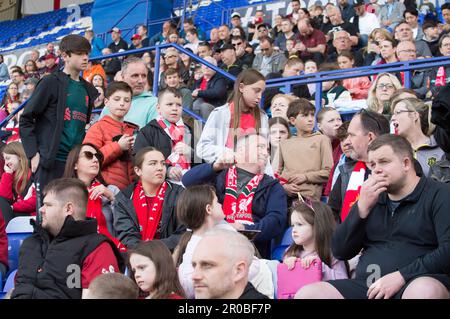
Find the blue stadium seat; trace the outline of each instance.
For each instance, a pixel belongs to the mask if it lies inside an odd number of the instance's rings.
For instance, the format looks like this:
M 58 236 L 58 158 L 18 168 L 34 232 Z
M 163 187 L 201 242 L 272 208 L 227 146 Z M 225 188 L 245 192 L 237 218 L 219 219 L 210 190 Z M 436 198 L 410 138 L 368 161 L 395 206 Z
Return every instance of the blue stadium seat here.
M 30 224 L 30 220 L 35 217 L 16 217 L 11 220 L 6 227 L 6 231 L 8 239 L 8 259 L 10 272 L 17 269 L 19 262 L 19 255 L 20 247 L 23 241 L 27 238 L 33 233 L 33 229 Z
M 7 293 L 14 288 L 14 282 L 15 276 L 17 272 L 17 270 L 14 270 L 14 271 L 10 273 L 6 281 L 5 285 L 3 289 L 3 293 Z
M 292 226 L 285 231 L 281 243 L 276 247 L 272 250 L 271 260 L 277 260 L 282 261 L 282 258 L 285 251 L 292 243 L 293 242 L 292 235 Z

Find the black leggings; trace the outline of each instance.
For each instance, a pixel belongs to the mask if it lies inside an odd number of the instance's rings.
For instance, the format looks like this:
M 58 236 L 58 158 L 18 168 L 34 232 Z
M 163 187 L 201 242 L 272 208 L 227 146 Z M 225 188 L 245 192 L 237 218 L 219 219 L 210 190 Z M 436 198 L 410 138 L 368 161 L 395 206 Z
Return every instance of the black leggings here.
M 22 216 L 28 216 L 31 214 L 14 212 L 10 205 L 9 201 L 2 197 L 0 197 L 0 210 L 3 216 L 5 223 L 5 227 L 9 222 L 9 221 L 15 217 Z

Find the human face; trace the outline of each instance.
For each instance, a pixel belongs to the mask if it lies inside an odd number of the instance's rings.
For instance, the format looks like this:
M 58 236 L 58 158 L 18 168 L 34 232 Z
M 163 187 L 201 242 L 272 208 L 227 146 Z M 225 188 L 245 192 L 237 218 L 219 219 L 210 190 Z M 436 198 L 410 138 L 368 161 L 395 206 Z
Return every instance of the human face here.
M 16 84 L 17 85 L 21 84 L 24 80 L 24 77 L 18 72 L 13 72 L 11 78 L 12 76 L 12 82 Z
M 232 41 L 232 45 L 233 45 L 236 51 L 238 51 L 239 48 L 241 48 L 243 53 L 245 53 L 245 44 L 243 40 L 239 39 L 237 40 L 233 39 Z
M 169 43 L 177 43 L 179 39 L 179 36 L 177 34 L 173 33 L 171 35 L 170 33 L 168 40 L 169 38 Z
M 298 28 L 299 32 L 302 37 L 308 37 L 312 34 L 313 30 L 314 29 L 303 21 L 301 19 L 298 23 Z
M 446 24 L 450 24 L 450 10 L 448 9 L 443 9 L 442 12 L 443 17 L 446 23 Z
M 221 53 L 221 58 L 223 63 L 228 66 L 232 65 L 236 60 L 236 53 L 234 49 L 226 49 L 228 50 L 223 50 Z
M 270 128 L 270 143 L 272 147 L 278 147 L 281 141 L 282 141 L 287 139 L 289 135 L 288 130 L 284 125 L 277 123 L 273 124 Z
M 141 45 L 141 39 L 136 38 L 132 40 L 132 45 L 133 43 L 134 47 L 139 48 Z
M 301 114 L 301 113 L 295 118 L 292 117 L 288 120 L 290 120 L 291 124 L 295 125 L 300 135 L 307 135 L 311 133 L 313 131 L 315 123 L 315 116 L 314 112 L 311 112 L 307 114 Z
M 380 53 L 382 57 L 386 60 L 393 58 L 395 55 L 395 49 L 390 41 L 382 41 L 380 44 Z
M 45 66 L 49 68 L 52 68 L 55 64 L 55 59 L 51 58 L 47 58 L 45 61 Z
M 136 174 L 141 180 L 144 183 L 152 185 L 160 185 L 164 182 L 166 174 L 166 170 L 165 159 L 162 153 L 158 151 L 150 151 L 145 154 L 143 163 L 141 167 L 135 167 Z
M 292 31 L 292 24 L 288 21 L 282 21 L 281 26 L 281 31 L 284 33 L 288 33 Z
M 144 92 L 147 81 L 147 76 L 148 70 L 143 62 L 138 62 L 136 63 L 129 64 L 125 72 L 122 72 L 123 80 L 131 87 L 133 92 L 133 97 L 141 94 Z
M 410 25 L 411 28 L 413 28 L 417 27 L 418 23 L 418 17 L 414 15 L 410 14 L 412 13 L 407 12 L 406 14 L 405 12 L 405 18 L 406 22 Z
M 294 41 L 292 40 L 287 40 L 286 43 L 286 50 L 289 52 L 293 50 L 294 46 Z
M 131 101 L 132 97 L 131 93 L 124 91 L 116 91 L 108 98 L 110 99 L 105 99 L 105 105 L 109 108 L 110 114 L 113 118 L 121 122 L 128 112 L 131 106 Z
M 318 127 L 324 135 L 328 136 L 331 140 L 332 139 L 336 138 L 338 128 L 342 125 L 342 120 L 340 115 L 339 112 L 335 111 L 336 110 L 332 110 L 325 113 L 321 122 L 319 124 L 318 122 Z
M 53 53 L 54 51 L 54 44 L 52 43 L 48 43 L 47 46 L 47 52 L 49 53 Z
M 378 100 L 382 102 L 389 101 L 391 97 L 396 90 L 396 89 L 392 82 L 388 76 L 383 76 L 378 79 L 375 93 Z
M 233 17 L 231 20 L 231 24 L 232 22 L 233 27 L 241 26 L 241 19 L 237 16 Z
M 166 53 L 165 57 L 165 61 L 166 65 L 170 66 L 174 66 L 176 65 L 178 61 L 179 55 L 175 50 L 168 50 Z
M 342 150 L 342 151 L 346 157 L 351 158 L 351 143 L 350 143 L 348 138 L 346 138 L 341 141 L 340 142 L 340 146 Z
M 354 61 L 345 56 L 339 56 L 337 60 L 338 62 L 339 67 L 342 69 L 349 69 L 354 67 Z
M 244 140 L 238 141 L 236 149 L 236 163 L 241 164 L 257 164 L 260 170 L 264 170 L 267 162 L 268 156 L 268 143 L 266 139 L 262 136 L 252 135 Z
M 258 35 L 258 39 L 262 39 L 261 38 L 268 35 L 268 31 L 267 28 L 263 27 L 259 27 L 257 30 Z
M 292 230 L 292 237 L 296 245 L 309 246 L 314 242 L 314 232 L 313 225 L 309 224 L 303 217 L 299 212 L 294 211 L 291 216 L 291 223 L 293 227 Z
M 205 65 L 202 65 L 201 68 L 202 72 L 204 77 L 208 78 L 212 78 L 215 74 L 216 72 L 212 69 L 211 69 Z
M 15 83 L 11 83 L 8 88 L 8 93 L 12 98 L 13 96 L 13 98 L 17 96 L 18 92 L 18 87 Z
M 317 65 L 316 63 L 312 61 L 309 61 L 305 63 L 305 74 L 307 74 L 316 73 L 318 70 Z
M 120 40 L 120 33 L 118 32 L 113 31 L 112 33 L 111 31 L 111 35 L 112 41 L 116 42 L 116 41 Z
M 137 30 L 138 33 L 141 37 L 145 35 L 146 37 L 146 32 L 142 26 L 139 26 Z M 167 32 L 169 30 L 168 23 L 164 23 L 163 26 L 163 32 Z
M 64 223 L 65 219 L 68 214 L 67 211 L 67 207 L 68 203 L 63 204 L 59 201 L 55 193 L 50 192 L 46 194 L 43 201 L 43 205 L 40 209 L 41 214 L 42 218 L 42 227 L 48 231 L 52 236 L 58 235 Z
M 359 6 L 354 6 L 355 12 L 358 16 L 363 16 L 365 12 L 365 6 L 363 5 L 357 5 Z
M 14 154 L 3 153 L 4 160 L 5 162 L 5 166 L 9 167 L 14 173 L 17 169 L 18 169 L 20 164 L 20 157 Z
M 273 52 L 273 46 L 267 41 L 262 41 L 264 42 L 260 43 L 260 47 L 261 51 L 264 56 L 268 57 L 272 56 Z
M 331 89 L 335 84 L 335 81 L 326 81 L 322 83 L 322 89 L 323 91 L 327 91 Z
M 86 180 L 87 179 L 93 180 L 98 174 L 100 169 L 99 156 L 100 156 L 94 148 L 85 144 L 81 149 L 80 152 L 77 163 L 75 165 L 74 169 L 76 170 L 78 178 L 86 176 Z M 94 156 L 90 155 L 93 154 Z
M 136 253 L 132 253 L 130 257 L 130 262 L 131 270 L 134 276 L 135 281 L 138 286 L 143 292 L 150 293 L 152 292 L 156 277 L 156 269 L 155 265 L 151 259 L 145 256 Z
M 242 83 L 240 83 L 239 88 L 240 91 L 245 104 L 248 108 L 252 108 L 259 107 L 260 102 L 264 91 L 266 86 L 265 81 L 261 80 L 253 84 L 246 85 Z
M 230 35 L 229 34 L 229 28 L 225 26 L 221 26 L 218 31 L 219 39 L 224 41 L 228 39 Z
M 215 43 L 219 41 L 219 30 L 217 28 L 213 28 L 210 32 L 210 38 L 212 43 Z
M 448 38 L 444 38 L 440 47 L 440 51 L 443 56 L 450 56 L 450 38 L 446 37 Z
M 395 106 L 392 115 L 391 121 L 393 125 L 395 130 L 395 134 L 405 137 L 413 130 L 415 129 L 415 124 L 418 119 L 418 113 L 414 111 L 408 109 L 406 104 L 403 102 L 398 102 Z
M 399 43 L 396 50 L 399 61 L 406 61 L 415 60 L 417 56 L 416 55 L 416 48 L 414 43 L 408 41 L 404 41 Z
M 401 23 L 403 24 L 398 25 L 395 31 L 395 39 L 397 39 L 399 41 L 412 41 L 413 39 L 413 33 L 410 25 L 406 23 Z
M 206 208 L 207 211 L 209 212 L 214 224 L 217 224 L 224 220 L 225 216 L 223 211 L 222 206 L 218 201 L 218 199 L 215 193 L 213 195 L 213 200 L 212 204 L 208 204 Z
M 364 131 L 361 124 L 360 115 L 358 115 L 353 117 L 349 125 L 348 130 L 347 141 L 345 141 L 348 145 L 350 157 L 355 160 L 365 160 L 367 157 L 367 149 L 370 142 L 370 138 L 368 134 Z
M 428 28 L 424 30 L 423 31 L 427 38 L 428 39 L 433 41 L 439 38 L 439 28 L 437 26 L 428 27 Z
M 388 184 L 387 189 L 387 193 L 396 195 L 403 186 L 406 180 L 407 171 L 411 168 L 411 161 L 406 157 L 402 157 L 396 154 L 390 146 L 386 145 L 368 153 L 368 167 L 372 172 L 372 174 L 385 178 Z
M 301 9 L 298 11 L 299 19 L 309 18 L 308 17 L 304 10 Z
M 282 97 L 278 97 L 274 99 L 273 98 L 270 109 L 271 111 L 272 117 L 281 117 L 287 119 L 287 110 L 289 105 L 289 101 L 286 98 Z
M 86 70 L 88 66 L 89 53 L 71 53 L 70 56 L 63 52 L 62 56 L 65 63 L 65 67 L 71 70 L 73 70 L 79 72 Z
M 35 71 L 35 65 L 30 61 L 28 61 L 25 65 L 25 71 L 27 72 L 31 72 Z
M 342 21 L 342 17 L 339 9 L 337 8 L 330 8 L 328 11 L 328 16 L 331 23 L 335 26 L 335 25 L 339 25 Z
M 301 6 L 299 1 L 292 1 L 291 4 L 293 12 L 297 13 L 300 10 Z
M 300 72 L 304 70 L 304 65 L 301 63 L 299 63 L 292 66 L 289 66 L 286 64 L 283 74 L 284 77 L 298 76 L 300 73 Z
M 199 57 L 204 58 L 208 56 L 212 56 L 212 51 L 206 46 L 199 46 L 198 49 L 197 53 Z
M 182 113 L 182 98 L 178 97 L 171 93 L 167 93 L 162 97 L 157 105 L 157 111 L 163 118 L 172 123 L 176 123 L 180 120 Z
M 349 50 L 351 47 L 351 42 L 349 37 L 347 33 L 345 32 L 339 32 L 339 31 L 334 34 L 333 43 L 333 44 L 338 52 L 343 52 L 341 51 Z
M 180 84 L 180 78 L 178 74 L 171 74 L 173 75 L 166 76 L 165 81 L 167 86 L 170 87 L 174 88 L 178 88 Z
M 103 81 L 104 83 L 102 76 L 98 75 L 94 75 L 93 79 L 92 80 L 92 84 L 97 87 L 98 86 L 103 86 Z

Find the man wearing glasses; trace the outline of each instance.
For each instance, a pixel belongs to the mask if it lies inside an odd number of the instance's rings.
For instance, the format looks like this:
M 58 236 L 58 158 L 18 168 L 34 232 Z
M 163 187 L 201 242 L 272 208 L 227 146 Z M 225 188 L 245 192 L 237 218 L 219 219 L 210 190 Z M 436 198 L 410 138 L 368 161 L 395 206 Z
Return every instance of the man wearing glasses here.
M 239 36 L 233 36 L 231 40 L 231 43 L 235 49 L 236 53 L 236 57 L 240 60 L 242 67 L 245 69 L 252 67 L 253 62 L 255 55 L 246 51 L 247 44 L 246 40 Z
M 274 52 L 273 44 L 273 40 L 268 37 L 263 37 L 260 41 L 260 45 L 261 53 L 258 53 L 255 58 L 253 64 L 253 68 L 257 70 L 266 77 L 270 73 L 277 73 L 282 71 L 285 63 L 287 59 L 283 53 L 279 52 Z

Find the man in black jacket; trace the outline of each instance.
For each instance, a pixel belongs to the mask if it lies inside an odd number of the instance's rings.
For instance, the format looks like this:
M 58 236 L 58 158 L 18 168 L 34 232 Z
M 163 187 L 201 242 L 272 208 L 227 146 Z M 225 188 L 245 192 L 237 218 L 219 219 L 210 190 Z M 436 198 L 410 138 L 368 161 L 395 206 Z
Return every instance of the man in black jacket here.
M 15 281 L 15 288 L 11 298 L 24 299 L 81 299 L 92 280 L 103 273 L 124 271 L 125 267 L 120 253 L 112 241 L 105 236 L 97 233 L 97 220 L 90 218 L 86 218 L 86 212 L 88 193 L 85 185 L 81 180 L 72 178 L 65 178 L 52 181 L 45 189 L 44 205 L 41 209 L 42 217 L 42 227 L 33 221 L 34 234 L 23 242 L 20 251 L 19 266 Z
M 380 137 L 370 144 L 368 151 L 368 165 L 372 173 L 362 186 L 358 202 L 353 206 L 347 219 L 337 227 L 332 240 L 332 252 L 337 259 L 344 260 L 350 259 L 362 251 L 356 270 L 355 279 L 335 280 L 306 286 L 297 293 L 297 297 L 304 298 L 322 296 L 326 298 L 363 298 L 376 299 L 403 298 L 408 299 L 415 298 L 450 299 L 450 216 L 447 211 L 450 204 L 450 186 L 424 177 L 418 177 L 415 169 L 412 147 L 404 137 L 387 134 Z
M 118 27 L 114 27 L 108 32 L 111 33 L 112 42 L 108 45 L 108 48 L 111 49 L 112 53 L 116 53 L 120 51 L 121 50 L 128 50 L 128 46 L 129 47 L 127 42 L 121 38 L 121 31 Z
M 83 141 L 85 134 L 85 127 L 89 120 L 94 102 L 99 93 L 95 87 L 80 77 L 80 72 L 87 68 L 89 55 L 91 47 L 87 39 L 78 35 L 68 35 L 61 40 L 60 47 L 65 64 L 64 70 L 53 73 L 41 79 L 29 100 L 20 119 L 20 136 L 27 156 L 31 161 L 32 172 L 36 174 L 36 179 L 41 183 L 41 190 L 49 181 L 62 176 L 67 156 L 72 148 Z

